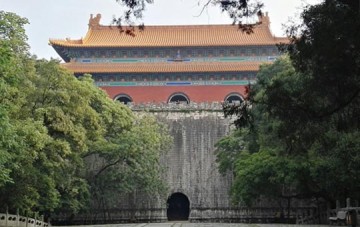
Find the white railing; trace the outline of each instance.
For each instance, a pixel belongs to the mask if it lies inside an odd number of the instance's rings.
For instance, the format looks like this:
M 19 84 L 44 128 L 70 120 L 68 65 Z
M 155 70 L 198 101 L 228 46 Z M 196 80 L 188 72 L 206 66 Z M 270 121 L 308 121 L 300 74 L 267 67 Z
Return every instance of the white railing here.
M 36 218 L 27 217 L 21 216 L 17 214 L 17 215 L 5 213 L 0 213 L 0 227 L 48 227 L 51 225 L 50 224 L 43 221 L 43 217 L 40 217 L 41 221 Z

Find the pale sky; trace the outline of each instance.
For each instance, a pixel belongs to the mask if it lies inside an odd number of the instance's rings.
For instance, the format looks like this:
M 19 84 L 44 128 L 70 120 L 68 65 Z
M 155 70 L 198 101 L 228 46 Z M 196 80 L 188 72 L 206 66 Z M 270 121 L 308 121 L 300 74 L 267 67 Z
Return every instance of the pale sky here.
M 72 39 L 78 39 L 85 36 L 88 26 L 87 26 L 90 14 L 102 14 L 101 24 L 110 25 L 113 16 L 122 16 L 122 7 L 114 0 L 0 0 L 0 10 L 12 12 L 29 19 L 30 25 L 25 26 L 31 48 L 31 53 L 36 55 L 40 58 L 60 58 L 48 43 L 49 38 L 55 38 L 64 39 L 68 37 Z M 226 13 L 221 13 L 220 9 L 215 7 L 211 7 L 204 11 L 202 15 L 198 16 L 202 9 L 201 4 L 204 0 L 194 0 L 154 0 L 154 4 L 148 6 L 144 14 L 143 22 L 147 25 L 173 25 L 196 24 L 230 24 L 231 22 Z M 282 25 L 287 23 L 290 18 L 297 19 L 303 7 L 308 4 L 316 4 L 323 0 L 261 0 L 265 5 L 263 11 L 269 13 L 271 23 L 270 27 L 274 35 L 283 37 L 285 33 Z

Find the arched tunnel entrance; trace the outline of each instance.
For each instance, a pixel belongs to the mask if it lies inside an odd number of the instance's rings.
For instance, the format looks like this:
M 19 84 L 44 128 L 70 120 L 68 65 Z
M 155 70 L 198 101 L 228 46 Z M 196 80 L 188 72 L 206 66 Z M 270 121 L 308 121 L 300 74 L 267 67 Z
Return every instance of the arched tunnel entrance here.
M 186 195 L 178 192 L 173 194 L 168 198 L 167 203 L 167 217 L 169 221 L 176 221 L 187 220 L 189 219 L 190 209 L 190 204 L 189 200 Z

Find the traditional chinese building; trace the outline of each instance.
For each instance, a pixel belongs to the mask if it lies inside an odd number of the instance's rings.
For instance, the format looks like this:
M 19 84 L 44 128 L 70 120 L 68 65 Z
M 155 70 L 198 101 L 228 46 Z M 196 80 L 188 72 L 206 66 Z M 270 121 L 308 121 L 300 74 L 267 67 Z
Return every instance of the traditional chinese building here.
M 79 76 L 85 73 L 92 74 L 97 86 L 105 90 L 112 99 L 127 103 L 158 105 L 164 107 L 169 103 L 176 107 L 182 106 L 188 111 L 170 110 L 162 111 L 158 109 L 154 113 L 161 120 L 169 125 L 170 131 L 174 138 L 173 149 L 165 155 L 163 163 L 167 170 L 164 177 L 169 186 L 168 198 L 164 200 L 154 198 L 150 201 L 140 195 L 126 203 L 127 198 L 119 196 L 119 200 L 111 211 L 105 211 L 112 221 L 140 220 L 145 221 L 184 220 L 199 220 L 213 221 L 226 220 L 234 221 L 249 220 L 249 216 L 257 218 L 258 213 L 232 206 L 228 193 L 232 181 L 231 174 L 224 177 L 218 173 L 215 160 L 214 145 L 218 140 L 229 132 L 229 121 L 223 117 L 219 103 L 226 101 L 241 101 L 246 94 L 246 86 L 256 81 L 256 74 L 261 64 L 273 62 L 279 55 L 276 44 L 288 41 L 283 38 L 276 37 L 270 32 L 268 14 L 258 18 L 261 23 L 255 26 L 251 34 L 244 33 L 237 26 L 227 25 L 147 26 L 143 29 L 100 25 L 101 15 L 89 19 L 89 28 L 85 37 L 80 39 L 50 40 L 50 43 L 65 62 L 64 66 Z M 268 209 L 266 214 L 264 212 L 260 215 L 272 215 L 277 212 Z M 181 103 L 176 105 L 171 102 Z
M 100 17 L 99 13 L 96 17 L 90 17 L 88 32 L 85 37 L 77 40 L 70 39 L 60 40 L 51 39 L 50 43 L 65 62 L 64 66 L 72 71 L 77 75 L 88 73 L 92 74 L 96 84 L 107 92 L 111 98 L 126 102 L 144 103 L 151 102 L 160 103 L 174 101 L 182 101 L 199 103 L 204 102 L 220 102 L 228 100 L 238 99 L 245 95 L 245 86 L 254 82 L 260 64 L 273 61 L 279 55 L 276 44 L 287 40 L 273 36 L 269 28 L 269 19 L 267 15 L 260 17 L 261 24 L 254 27 L 253 33 L 249 34 L 241 31 L 237 26 L 227 25 L 196 25 L 174 26 L 147 26 L 143 29 L 135 29 L 124 27 L 99 25 Z

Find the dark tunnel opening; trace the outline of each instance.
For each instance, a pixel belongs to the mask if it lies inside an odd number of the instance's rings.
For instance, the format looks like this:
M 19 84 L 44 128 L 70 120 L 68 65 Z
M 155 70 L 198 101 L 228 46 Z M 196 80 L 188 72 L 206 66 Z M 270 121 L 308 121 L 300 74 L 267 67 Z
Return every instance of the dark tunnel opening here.
M 167 203 L 167 217 L 169 221 L 178 221 L 187 220 L 189 219 L 190 209 L 190 204 L 189 200 L 186 195 L 185 195 L 181 193 L 174 193 L 168 198 Z

